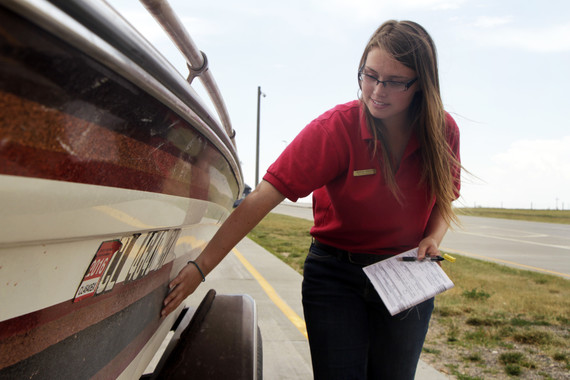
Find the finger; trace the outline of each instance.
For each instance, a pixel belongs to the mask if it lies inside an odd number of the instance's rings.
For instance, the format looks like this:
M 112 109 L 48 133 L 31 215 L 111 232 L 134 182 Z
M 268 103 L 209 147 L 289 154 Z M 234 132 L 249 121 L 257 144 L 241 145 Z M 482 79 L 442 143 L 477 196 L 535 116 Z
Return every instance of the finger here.
M 169 289 L 173 289 L 179 284 L 184 281 L 183 280 L 181 274 L 181 273 L 171 281 L 169 285 Z
M 161 311 L 162 316 L 166 316 L 170 314 L 175 308 L 174 305 L 176 303 L 172 302 L 163 308 L 162 313 Z
M 172 310 L 174 310 L 169 307 L 164 307 L 161 311 L 161 317 L 165 317 L 169 315 L 172 311 Z
M 437 247 L 431 246 L 426 250 L 426 255 L 429 256 L 435 256 L 439 255 L 439 249 Z
M 167 305 L 179 296 L 179 295 L 182 291 L 178 285 L 179 284 L 175 284 L 173 289 L 171 286 L 170 290 L 171 289 L 170 293 L 165 297 L 164 302 L 163 302 L 165 306 Z
M 426 255 L 426 247 L 422 245 L 418 248 L 418 251 L 417 256 L 418 260 L 422 260 Z
M 167 301 L 165 299 L 165 305 L 162 310 L 161 312 L 161 316 L 166 316 L 176 309 L 180 303 L 182 301 L 175 297 Z
M 163 304 L 165 306 L 166 306 L 175 298 L 175 294 L 171 293 L 164 299 Z

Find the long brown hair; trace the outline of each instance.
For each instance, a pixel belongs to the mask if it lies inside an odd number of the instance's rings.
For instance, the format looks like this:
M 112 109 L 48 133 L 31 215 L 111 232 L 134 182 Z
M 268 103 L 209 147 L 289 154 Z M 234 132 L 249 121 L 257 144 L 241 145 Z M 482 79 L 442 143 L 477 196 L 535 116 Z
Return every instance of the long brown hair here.
M 440 94 L 436 48 L 431 38 L 425 29 L 415 22 L 390 20 L 381 25 L 371 37 L 363 53 L 359 67 L 364 67 L 370 49 L 379 47 L 405 66 L 412 69 L 417 73 L 420 90 L 415 94 L 409 109 L 411 123 L 418 135 L 423 164 L 421 181 L 425 181 L 430 189 L 431 196 L 435 196 L 436 203 L 446 223 L 458 220 L 451 206 L 452 201 L 456 198 L 456 179 L 454 173 L 461 167 L 458 158 L 454 156 L 448 144 L 445 112 Z M 361 99 L 366 115 L 368 127 L 374 137 L 373 154 L 377 154 L 377 140 L 382 145 L 381 154 L 383 173 L 389 187 L 396 198 L 401 201 L 400 191 L 396 183 L 390 150 L 383 135 L 382 123 L 375 120 Z

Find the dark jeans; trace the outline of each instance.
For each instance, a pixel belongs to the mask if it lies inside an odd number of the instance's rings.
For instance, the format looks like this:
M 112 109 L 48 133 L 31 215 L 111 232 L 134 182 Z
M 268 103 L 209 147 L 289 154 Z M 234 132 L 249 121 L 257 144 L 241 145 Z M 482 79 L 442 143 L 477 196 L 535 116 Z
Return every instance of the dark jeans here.
M 362 265 L 354 264 L 315 244 L 312 244 L 304 266 L 304 277 L 302 290 L 304 313 L 309 339 L 314 375 L 315 380 L 386 379 L 384 380 L 414 379 L 416 369 L 433 308 L 433 298 L 392 317 L 387 310 L 362 269 Z

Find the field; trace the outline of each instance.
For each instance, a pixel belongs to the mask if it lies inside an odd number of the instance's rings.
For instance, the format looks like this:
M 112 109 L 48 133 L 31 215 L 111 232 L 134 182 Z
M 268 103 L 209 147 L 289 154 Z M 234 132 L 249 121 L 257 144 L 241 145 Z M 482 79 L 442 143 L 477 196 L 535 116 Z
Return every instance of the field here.
M 521 220 L 552 223 L 570 224 L 570 210 L 540 210 L 518 209 L 486 208 L 456 208 L 456 213 L 460 215 L 476 216 L 497 218 Z
M 438 296 L 429 331 L 422 355 L 423 360 L 454 378 L 462 380 L 489 379 L 570 379 L 570 282 L 562 278 L 539 273 L 515 269 L 492 263 L 453 254 L 461 265 L 444 262 L 443 268 L 455 284 L 454 288 Z M 311 238 L 308 232 L 313 222 L 277 214 L 269 214 L 248 236 L 284 261 L 300 273 Z M 532 216 L 548 222 L 570 223 L 570 212 L 537 211 Z M 492 214 L 482 214 L 483 209 L 468 209 L 469 215 L 479 212 L 481 216 L 505 217 L 524 218 L 518 210 L 488 209 Z

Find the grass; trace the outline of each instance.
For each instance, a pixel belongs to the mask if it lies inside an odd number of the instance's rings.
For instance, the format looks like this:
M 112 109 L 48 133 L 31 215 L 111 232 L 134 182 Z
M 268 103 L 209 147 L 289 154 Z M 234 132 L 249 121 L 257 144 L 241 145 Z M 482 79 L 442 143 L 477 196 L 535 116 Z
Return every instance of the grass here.
M 518 376 L 529 371 L 534 373 L 540 370 L 547 372 L 555 361 L 560 362 L 558 368 L 568 368 L 568 349 L 570 342 L 570 282 L 566 279 L 534 272 L 514 269 L 496 264 L 457 255 L 458 259 L 455 264 L 443 263 L 443 267 L 456 286 L 436 298 L 436 306 L 432 323 L 440 325 L 439 334 L 429 335 L 425 345 L 436 347 L 443 342 L 458 352 L 476 353 L 485 351 L 490 352 L 508 352 L 500 354 L 499 361 L 486 362 L 487 367 L 494 362 L 510 376 Z M 534 363 L 532 357 L 548 356 L 543 365 Z
M 486 208 L 485 208 L 456 208 L 455 210 L 458 215 L 475 216 L 490 217 L 494 218 L 509 219 L 522 220 L 540 222 L 566 224 L 570 224 L 570 210 L 541 210 L 519 209 Z
M 279 214 L 271 213 L 265 217 L 259 225 L 251 231 L 248 237 L 278 257 L 298 272 L 302 274 L 302 269 L 305 258 L 312 239 L 309 231 L 313 223 L 308 220 L 286 216 Z
M 531 377 L 540 379 L 563 378 L 570 373 L 570 281 L 560 277 L 518 269 L 455 254 L 457 263 L 442 262 L 442 267 L 455 284 L 453 288 L 436 297 L 436 305 L 423 354 L 448 368 L 448 372 L 460 379 Z M 312 221 L 271 213 L 248 235 L 251 239 L 270 251 L 300 273 L 311 239 L 309 232 Z M 565 221 L 570 215 L 561 218 L 556 211 L 554 217 Z

